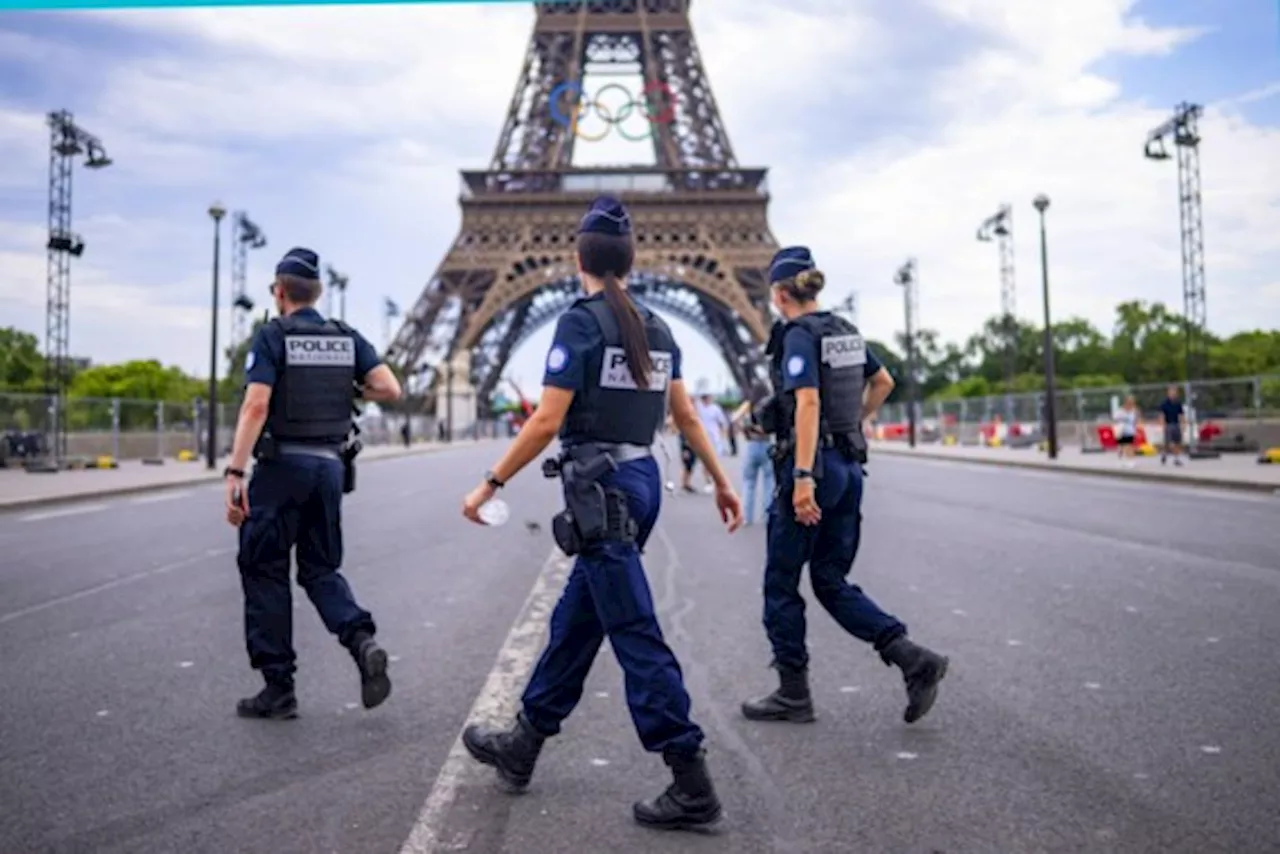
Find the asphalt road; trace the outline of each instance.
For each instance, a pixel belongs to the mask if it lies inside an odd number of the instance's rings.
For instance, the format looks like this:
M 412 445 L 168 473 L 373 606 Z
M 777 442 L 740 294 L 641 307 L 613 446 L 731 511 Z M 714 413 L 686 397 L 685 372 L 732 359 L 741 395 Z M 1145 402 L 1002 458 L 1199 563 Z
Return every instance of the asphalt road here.
M 0 517 L 0 852 L 394 854 L 403 851 L 799 853 L 1268 852 L 1280 851 L 1280 655 L 1280 499 L 887 457 L 874 460 L 865 509 L 865 538 L 854 576 L 880 603 L 907 621 L 916 637 L 953 658 L 934 714 L 914 726 L 903 725 L 901 678 L 811 605 L 810 633 L 819 722 L 808 726 L 750 724 L 737 715 L 739 700 L 770 686 L 769 653 L 759 622 L 763 529 L 723 534 L 706 495 L 671 497 L 646 559 L 665 629 L 684 666 L 728 818 L 719 836 L 656 834 L 631 825 L 629 804 L 665 785 L 665 767 L 639 747 L 623 702 L 621 672 L 606 647 L 564 735 L 547 746 L 529 794 L 511 798 L 455 750 L 457 734 L 470 715 L 503 715 L 514 705 L 565 566 L 549 558 L 554 486 L 531 469 L 507 490 L 513 522 L 496 530 L 467 525 L 457 514 L 461 496 L 497 452 L 491 444 L 367 466 L 347 510 L 348 575 L 393 657 L 394 694 L 378 711 L 360 710 L 355 670 L 299 592 L 296 606 L 301 718 L 290 722 L 243 721 L 233 716 L 234 699 L 259 687 L 243 653 L 239 584 L 217 486 Z

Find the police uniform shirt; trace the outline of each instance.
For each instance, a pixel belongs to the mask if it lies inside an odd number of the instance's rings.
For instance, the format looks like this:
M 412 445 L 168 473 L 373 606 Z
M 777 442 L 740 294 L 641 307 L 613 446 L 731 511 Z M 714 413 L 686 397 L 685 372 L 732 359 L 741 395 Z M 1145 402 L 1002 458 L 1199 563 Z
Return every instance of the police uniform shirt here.
M 783 344 L 783 358 L 782 362 L 784 387 L 784 391 L 791 392 L 801 388 L 819 389 L 820 385 L 819 341 L 809 330 L 801 326 L 794 326 L 786 332 Z M 882 368 L 882 364 L 872 350 L 868 346 L 862 376 L 868 380 Z
M 599 385 L 599 377 L 587 377 L 591 356 L 604 348 L 603 333 L 594 317 L 579 305 L 563 313 L 558 320 L 544 370 L 543 385 L 580 393 L 587 388 L 589 383 Z M 670 380 L 681 380 L 681 352 L 673 341 Z M 603 294 L 595 294 L 588 300 L 603 300 Z
M 285 335 L 279 324 L 269 323 L 258 329 L 245 362 L 246 383 L 259 383 L 274 387 L 285 358 Z M 355 379 L 361 380 L 382 362 L 373 345 L 355 330 L 351 329 L 355 350 Z M 296 319 L 321 325 L 325 320 L 315 308 L 301 308 L 289 316 Z

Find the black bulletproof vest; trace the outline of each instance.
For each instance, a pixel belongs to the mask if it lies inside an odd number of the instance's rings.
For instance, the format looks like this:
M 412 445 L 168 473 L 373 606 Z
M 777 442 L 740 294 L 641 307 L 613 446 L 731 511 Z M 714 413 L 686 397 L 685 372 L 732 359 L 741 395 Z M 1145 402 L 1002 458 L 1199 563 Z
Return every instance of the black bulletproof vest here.
M 820 433 L 824 436 L 854 435 L 859 446 L 864 442 L 861 423 L 866 344 L 856 326 L 844 319 L 828 312 L 814 312 L 797 318 L 784 326 L 779 336 L 770 341 L 770 375 L 776 389 L 783 388 L 783 355 L 782 338 L 792 326 L 801 326 L 809 331 L 818 342 L 819 364 Z M 781 435 L 790 435 L 794 424 L 795 392 L 788 392 L 779 397 L 782 402 Z
M 664 419 L 667 394 L 673 362 L 674 340 L 665 322 L 645 307 L 636 305 L 643 319 L 652 362 L 649 388 L 638 389 L 630 371 L 622 344 L 621 330 L 611 309 L 602 298 L 578 300 L 569 310 L 586 310 L 594 317 L 602 333 L 603 345 L 588 356 L 585 372 L 585 389 L 575 395 L 560 433 L 561 442 L 651 445 Z
M 342 444 L 351 428 L 355 373 L 355 338 L 350 328 L 336 321 L 307 321 L 288 316 L 274 320 L 284 334 L 284 360 L 271 396 L 267 426 L 271 436 L 278 441 L 311 444 Z

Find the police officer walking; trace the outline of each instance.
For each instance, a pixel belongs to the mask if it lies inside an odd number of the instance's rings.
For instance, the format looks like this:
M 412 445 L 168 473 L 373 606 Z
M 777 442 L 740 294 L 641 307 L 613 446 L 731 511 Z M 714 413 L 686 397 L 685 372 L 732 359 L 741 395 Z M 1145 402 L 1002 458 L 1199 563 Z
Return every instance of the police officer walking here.
M 770 264 L 771 303 L 786 321 L 775 324 L 768 349 L 771 379 L 778 396 L 760 420 L 775 437 L 778 491 L 769 519 L 767 561 L 764 584 L 764 620 L 781 686 L 768 696 L 742 704 L 744 717 L 759 721 L 811 722 L 815 717 L 807 674 L 805 603 L 799 591 L 800 575 L 807 562 L 814 594 L 823 607 L 849 633 L 874 647 L 886 665 L 897 665 L 904 675 L 908 702 L 903 719 L 910 724 L 930 711 L 949 660 L 909 640 L 905 624 L 882 611 L 858 586 L 845 582 L 859 546 L 864 463 L 867 449 L 863 425 L 889 395 L 895 383 L 851 322 L 818 308 L 815 300 L 825 281 L 806 247 L 781 248 Z
M 650 448 L 663 421 L 668 391 L 673 419 L 714 479 L 716 506 L 731 533 L 741 524 L 741 505 L 716 456 L 681 380 L 681 354 L 667 325 L 655 314 L 632 301 L 624 286 L 635 256 L 629 215 L 618 200 L 604 196 L 595 201 L 580 224 L 577 240 L 578 271 L 586 294 L 560 316 L 546 362 L 541 401 L 504 456 L 464 500 L 463 515 L 480 523 L 479 508 L 560 435 L 562 454 L 544 464 L 544 474 L 563 478 L 567 509 L 552 520 L 558 546 L 577 560 L 550 621 L 550 638 L 523 694 L 521 711 L 508 730 L 469 725 L 462 739 L 473 759 L 494 767 L 502 779 L 518 790 L 528 786 L 545 739 L 555 736 L 580 699 L 592 663 L 606 635 L 626 677 L 626 700 L 643 746 L 662 755 L 673 774 L 673 783 L 656 797 L 633 805 L 634 818 L 644 826 L 675 829 L 705 828 L 720 820 L 721 806 L 705 765 L 702 730 L 690 718 L 690 702 L 678 661 L 662 636 L 640 554 L 658 518 L 663 484 Z
M 321 293 L 318 256 L 310 250 L 295 247 L 279 262 L 271 289 L 279 316 L 258 330 L 246 359 L 246 388 L 236 428 L 230 464 L 225 471 L 228 522 L 239 527 L 239 566 L 245 600 L 245 638 L 251 666 L 262 673 L 267 686 L 257 695 L 238 701 L 237 712 L 243 717 L 281 719 L 297 717 L 289 555 L 296 545 L 297 579 L 327 628 L 353 656 L 360 675 L 363 706 L 370 709 L 382 703 L 391 691 L 385 651 L 373 640 L 376 629 L 372 616 L 358 605 L 347 581 L 339 571 L 342 560 L 341 500 L 349 489 L 356 446 L 346 442 L 353 427 L 353 397 L 358 383 L 365 400 L 394 401 L 402 395 L 398 380 L 360 333 L 341 322 L 324 319 L 314 307 Z M 256 462 L 246 490 L 245 471 L 251 452 Z

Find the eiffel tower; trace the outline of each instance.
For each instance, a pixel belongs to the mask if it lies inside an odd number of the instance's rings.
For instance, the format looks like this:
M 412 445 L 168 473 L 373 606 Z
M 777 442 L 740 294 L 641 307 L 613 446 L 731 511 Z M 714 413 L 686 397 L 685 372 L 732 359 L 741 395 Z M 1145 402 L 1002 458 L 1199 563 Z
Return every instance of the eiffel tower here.
M 769 329 L 767 267 L 777 245 L 767 222 L 766 168 L 740 168 L 720 116 L 698 51 L 688 12 L 691 0 L 552 0 L 535 4 L 536 18 L 523 67 L 489 168 L 462 172 L 460 232 L 390 343 L 386 359 L 410 378 L 409 387 L 436 393 L 447 383 L 452 401 L 455 384 L 468 387 L 464 403 L 489 400 L 514 349 L 567 308 L 580 293 L 574 255 L 575 229 L 591 198 L 606 191 L 620 197 L 632 212 L 637 254 L 629 289 L 649 306 L 691 324 L 721 352 L 737 384 L 744 389 L 763 368 L 761 350 Z M 661 116 L 651 99 L 648 112 L 655 166 L 572 167 L 577 112 L 561 95 L 576 82 L 580 93 L 588 66 L 639 68 L 647 92 L 670 94 Z

